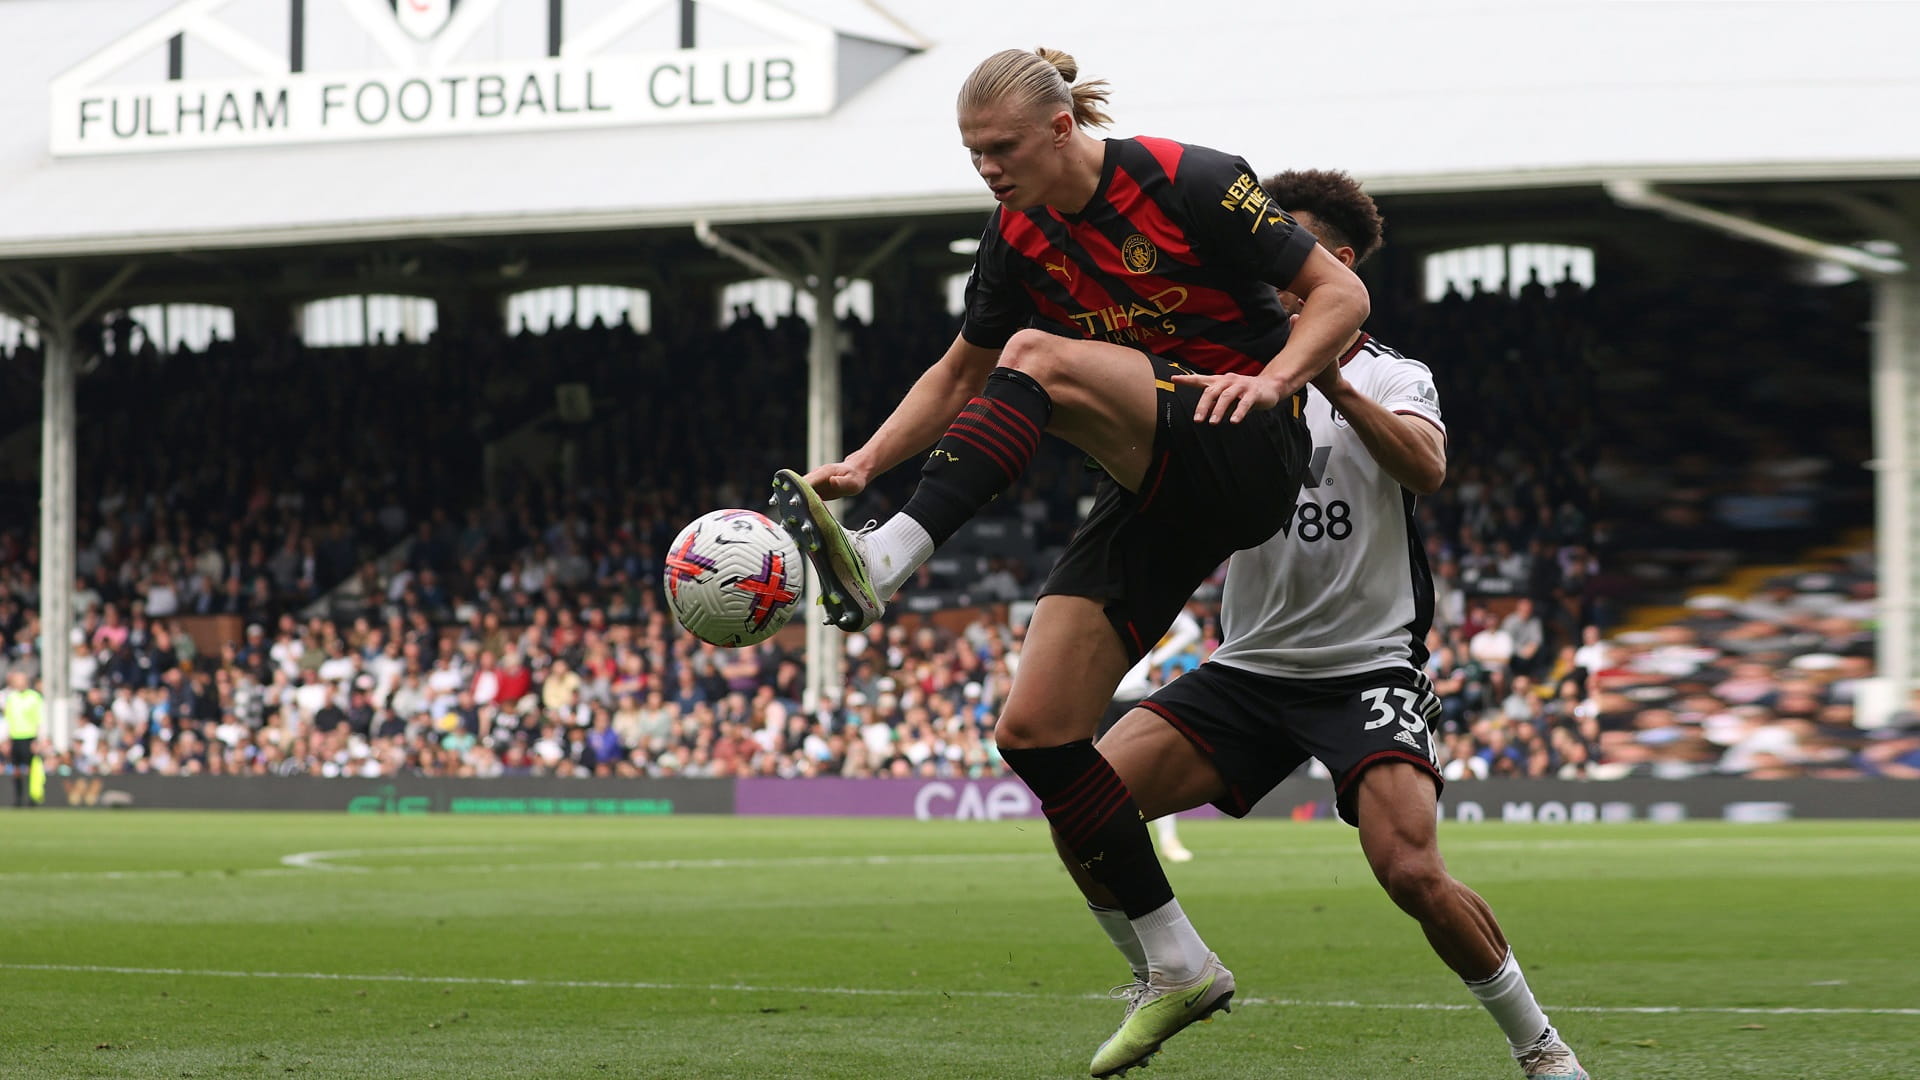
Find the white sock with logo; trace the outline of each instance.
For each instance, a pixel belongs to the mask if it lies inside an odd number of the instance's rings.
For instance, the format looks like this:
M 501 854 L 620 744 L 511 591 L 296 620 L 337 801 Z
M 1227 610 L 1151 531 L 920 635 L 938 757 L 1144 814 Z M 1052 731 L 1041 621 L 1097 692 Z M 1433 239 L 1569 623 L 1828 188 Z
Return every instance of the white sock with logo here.
M 935 546 L 926 529 L 915 519 L 900 512 L 863 536 L 867 572 L 878 596 L 883 600 L 891 599 L 901 586 L 934 552 Z
M 1538 1041 L 1551 1025 L 1536 1001 L 1510 949 L 1501 967 L 1491 976 L 1481 981 L 1465 983 L 1469 991 L 1477 998 L 1499 1025 L 1512 1047 L 1522 1049 Z
M 1148 964 L 1145 950 L 1130 921 L 1122 910 L 1102 907 L 1089 903 L 1088 908 L 1112 943 L 1128 962 L 1136 979 L 1144 981 L 1148 974 Z
M 1189 981 L 1199 974 L 1206 963 L 1209 951 L 1176 900 L 1170 900 L 1164 905 L 1130 922 L 1143 948 L 1156 983 L 1177 985 Z

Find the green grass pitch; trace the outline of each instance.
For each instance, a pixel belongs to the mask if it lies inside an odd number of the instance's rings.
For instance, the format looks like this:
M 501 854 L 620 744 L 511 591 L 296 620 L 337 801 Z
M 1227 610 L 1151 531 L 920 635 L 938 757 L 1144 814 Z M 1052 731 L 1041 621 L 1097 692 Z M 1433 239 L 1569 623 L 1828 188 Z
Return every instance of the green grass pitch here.
M 0 1077 L 262 1077 L 1033 1078 L 1078 1076 L 1121 1012 L 1103 993 L 1126 976 L 1033 824 L 711 818 L 624 820 L 34 810 L 0 816 Z M 1444 827 L 1450 867 L 1494 904 L 1540 997 L 1598 1080 L 1920 1077 L 1920 827 L 1906 823 Z M 1141 1080 L 1258 1076 L 1318 1080 L 1517 1076 L 1496 1029 L 1373 883 L 1349 830 L 1334 823 L 1186 823 L 1197 861 L 1171 869 L 1183 906 L 1237 974 L 1242 1004 L 1173 1040 Z

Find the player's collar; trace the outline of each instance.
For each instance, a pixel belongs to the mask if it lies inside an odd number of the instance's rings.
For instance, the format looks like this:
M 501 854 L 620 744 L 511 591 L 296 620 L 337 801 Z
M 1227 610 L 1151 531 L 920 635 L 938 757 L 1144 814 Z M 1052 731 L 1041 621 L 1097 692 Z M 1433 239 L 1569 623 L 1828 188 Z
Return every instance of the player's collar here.
M 1362 349 L 1370 339 L 1370 335 L 1364 331 L 1360 331 L 1352 344 L 1339 358 L 1340 367 L 1346 366 Z
M 1055 220 L 1065 223 L 1081 222 L 1089 210 L 1104 199 L 1119 163 L 1118 139 L 1107 138 L 1102 140 L 1103 152 L 1101 168 L 1092 194 L 1079 211 L 1070 213 L 1046 204 L 1044 208 Z

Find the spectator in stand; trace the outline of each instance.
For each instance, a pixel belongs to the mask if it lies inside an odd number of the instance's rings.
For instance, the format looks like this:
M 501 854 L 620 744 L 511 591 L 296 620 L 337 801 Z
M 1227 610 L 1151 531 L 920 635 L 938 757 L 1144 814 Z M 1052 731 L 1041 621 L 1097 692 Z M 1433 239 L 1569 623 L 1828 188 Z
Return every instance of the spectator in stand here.
M 1512 610 L 1500 623 L 1500 629 L 1511 643 L 1511 669 L 1518 673 L 1533 674 L 1538 671 L 1542 648 L 1546 639 L 1540 620 L 1534 613 L 1533 600 L 1522 596 L 1515 604 Z

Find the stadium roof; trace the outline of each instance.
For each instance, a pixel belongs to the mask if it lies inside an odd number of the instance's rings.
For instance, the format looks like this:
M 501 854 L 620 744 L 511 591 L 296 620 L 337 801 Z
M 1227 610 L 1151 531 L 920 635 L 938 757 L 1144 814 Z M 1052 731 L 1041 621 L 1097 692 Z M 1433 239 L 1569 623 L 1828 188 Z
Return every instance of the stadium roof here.
M 286 79 L 339 82 L 328 117 L 346 117 L 355 85 L 420 77 L 413 103 L 424 112 L 435 76 L 484 64 L 540 65 L 563 42 L 569 73 L 632 48 L 671 58 L 681 5 L 668 0 L 403 0 L 429 20 L 405 36 L 386 0 L 9 0 L 0 14 L 0 260 L 439 236 L 834 218 L 894 218 L 989 207 L 951 124 L 953 92 L 972 65 L 996 48 L 1050 44 L 1075 53 L 1087 75 L 1111 80 L 1117 133 L 1157 133 L 1240 152 L 1261 172 L 1292 166 L 1346 167 L 1382 194 L 1584 184 L 1617 177 L 1721 181 L 1920 177 L 1920 5 L 1856 2 L 1614 3 L 1591 0 L 1384 0 L 1350 3 L 1037 4 L 1016 0 L 698 0 L 690 67 L 727 54 L 739 63 L 789 42 L 827 58 L 837 72 L 820 98 L 774 100 L 790 83 L 728 120 L 593 126 L 594 117 L 536 117 L 555 130 L 474 131 L 451 120 L 430 136 L 389 124 L 371 137 L 301 141 L 244 89 Z M 194 148 L 105 152 L 191 143 L 138 136 L 107 146 L 108 104 L 152 95 L 209 81 L 239 88 L 240 121 L 268 121 L 262 137 Z M 548 86 L 540 112 L 591 109 L 622 69 L 603 66 L 599 91 Z M 670 80 L 646 89 L 680 103 L 701 91 Z M 221 122 L 218 86 L 198 124 Z M 304 41 L 288 28 L 292 10 L 305 11 Z M 289 76 L 292 55 L 304 49 L 302 74 Z

